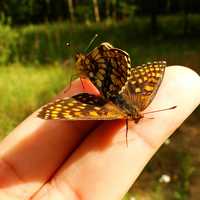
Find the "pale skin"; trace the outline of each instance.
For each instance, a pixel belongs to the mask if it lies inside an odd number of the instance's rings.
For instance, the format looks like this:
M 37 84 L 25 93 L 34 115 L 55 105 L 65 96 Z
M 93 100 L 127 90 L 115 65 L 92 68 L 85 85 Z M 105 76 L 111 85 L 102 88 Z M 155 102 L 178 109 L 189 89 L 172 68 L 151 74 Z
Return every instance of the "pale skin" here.
M 36 117 L 37 111 L 30 116 L 8 135 L 0 144 L 0 199 L 5 200 L 84 200 L 119 200 L 122 198 L 139 175 L 147 163 L 166 139 L 175 131 L 200 103 L 200 77 L 193 71 L 187 68 L 179 66 L 171 66 L 166 69 L 165 76 L 156 96 L 153 101 L 144 112 L 161 109 L 177 105 L 176 109 L 145 115 L 145 117 L 136 124 L 133 122 L 129 122 L 128 140 L 128 147 L 126 146 L 125 137 L 125 120 L 103 121 L 80 121 L 74 122 L 54 120 L 46 121 Z M 61 93 L 61 96 L 70 96 L 79 93 L 83 91 L 80 81 L 74 81 L 69 92 Z M 97 93 L 95 89 L 88 81 L 84 81 L 84 92 Z

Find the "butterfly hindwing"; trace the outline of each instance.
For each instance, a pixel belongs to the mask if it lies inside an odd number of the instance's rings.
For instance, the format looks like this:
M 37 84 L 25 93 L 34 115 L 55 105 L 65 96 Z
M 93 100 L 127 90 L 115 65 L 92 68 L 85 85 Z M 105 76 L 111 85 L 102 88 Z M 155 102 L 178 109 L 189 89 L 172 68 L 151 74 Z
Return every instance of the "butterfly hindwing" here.
M 105 120 L 120 119 L 125 118 L 125 114 L 113 104 L 110 102 L 105 101 L 102 97 L 86 93 L 82 93 L 68 98 L 59 99 L 42 107 L 41 111 L 39 111 L 38 117 L 42 118 L 43 119 L 55 119 L 76 120 Z
M 120 49 L 115 48 L 111 45 L 108 43 L 103 43 L 98 47 L 97 47 L 91 51 L 88 55 L 80 57 L 82 59 L 79 59 L 76 65 L 81 74 L 82 74 L 91 80 L 91 81 L 97 88 L 100 91 L 101 95 L 107 99 L 109 99 L 110 96 L 115 95 L 119 92 L 126 82 L 128 77 L 130 76 L 130 72 L 131 66 L 129 55 L 124 51 Z
M 143 111 L 152 101 L 155 96 L 163 78 L 166 65 L 166 61 L 160 61 L 156 62 L 156 61 L 152 63 L 143 64 L 145 65 L 135 67 L 131 69 L 131 76 L 125 86 L 121 92 L 124 98 L 130 103 L 134 105 L 139 109 L 137 110 Z

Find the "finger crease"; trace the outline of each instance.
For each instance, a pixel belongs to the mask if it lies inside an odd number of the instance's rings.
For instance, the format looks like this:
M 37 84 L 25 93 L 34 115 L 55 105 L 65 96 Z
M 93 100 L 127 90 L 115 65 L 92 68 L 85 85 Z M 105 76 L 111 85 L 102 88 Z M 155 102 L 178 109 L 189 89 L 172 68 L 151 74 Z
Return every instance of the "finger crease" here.
M 147 146 L 154 150 L 158 148 L 158 147 L 155 143 L 151 142 L 143 135 L 139 132 L 138 133 L 135 129 L 134 132 Z
M 51 181 L 51 183 L 52 187 L 56 189 L 63 197 L 64 200 L 65 198 L 67 197 L 63 195 L 65 194 L 64 192 L 60 186 L 60 184 L 64 184 L 66 185 L 65 189 L 67 186 L 72 193 L 75 200 L 81 200 L 82 198 L 79 192 L 67 182 L 63 181 L 62 183 L 57 183 L 59 182 L 56 177 Z
M 17 172 L 16 168 L 9 162 L 4 158 L 2 158 L 0 159 L 2 162 L 4 166 L 5 164 L 5 166 L 11 173 L 15 175 L 15 176 L 19 181 L 24 182 L 22 178 L 21 178 Z
M 19 184 L 24 183 L 23 179 L 21 178 L 17 172 L 16 168 L 9 162 L 4 158 L 0 158 L 0 168 L 3 169 L 0 173 L 3 175 L 0 174 L 0 176 L 4 177 L 4 172 L 6 175 L 6 176 L 2 183 L 4 184 L 2 188 L 2 190 L 4 186 L 6 188 L 10 185 L 16 183 L 14 184 Z M 20 192 L 21 193 L 15 194 L 13 192 L 12 196 L 18 198 L 22 199 L 27 199 L 29 196 L 29 194 L 22 186 Z M 10 196 L 10 191 L 9 194 Z

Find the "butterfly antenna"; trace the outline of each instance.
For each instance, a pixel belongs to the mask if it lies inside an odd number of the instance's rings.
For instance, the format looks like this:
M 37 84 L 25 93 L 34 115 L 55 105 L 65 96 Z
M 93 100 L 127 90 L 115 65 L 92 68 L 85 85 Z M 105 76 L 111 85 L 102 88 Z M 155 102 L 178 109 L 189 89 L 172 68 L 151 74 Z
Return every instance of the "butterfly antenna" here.
M 147 119 L 156 119 L 153 117 L 147 117 L 143 116 L 142 118 Z
M 144 113 L 142 114 L 148 114 L 158 112 L 169 110 L 175 109 L 177 106 L 174 106 L 164 109 L 157 110 Z
M 95 34 L 93 38 L 92 38 L 84 52 L 87 52 L 91 46 L 98 36 L 98 34 Z

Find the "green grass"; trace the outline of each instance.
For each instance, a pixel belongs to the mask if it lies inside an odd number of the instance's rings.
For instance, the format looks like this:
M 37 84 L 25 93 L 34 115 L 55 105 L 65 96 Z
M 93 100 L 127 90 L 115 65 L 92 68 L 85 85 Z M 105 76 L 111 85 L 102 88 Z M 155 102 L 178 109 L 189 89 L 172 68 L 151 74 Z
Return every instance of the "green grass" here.
M 0 68 L 0 89 L 1 93 L 0 104 L 0 138 L 2 138 L 27 116 L 40 106 L 51 99 L 54 95 L 67 84 L 71 77 L 70 70 L 68 72 L 61 67 L 57 65 L 51 66 L 25 66 L 27 67 L 17 64 L 14 65 Z

